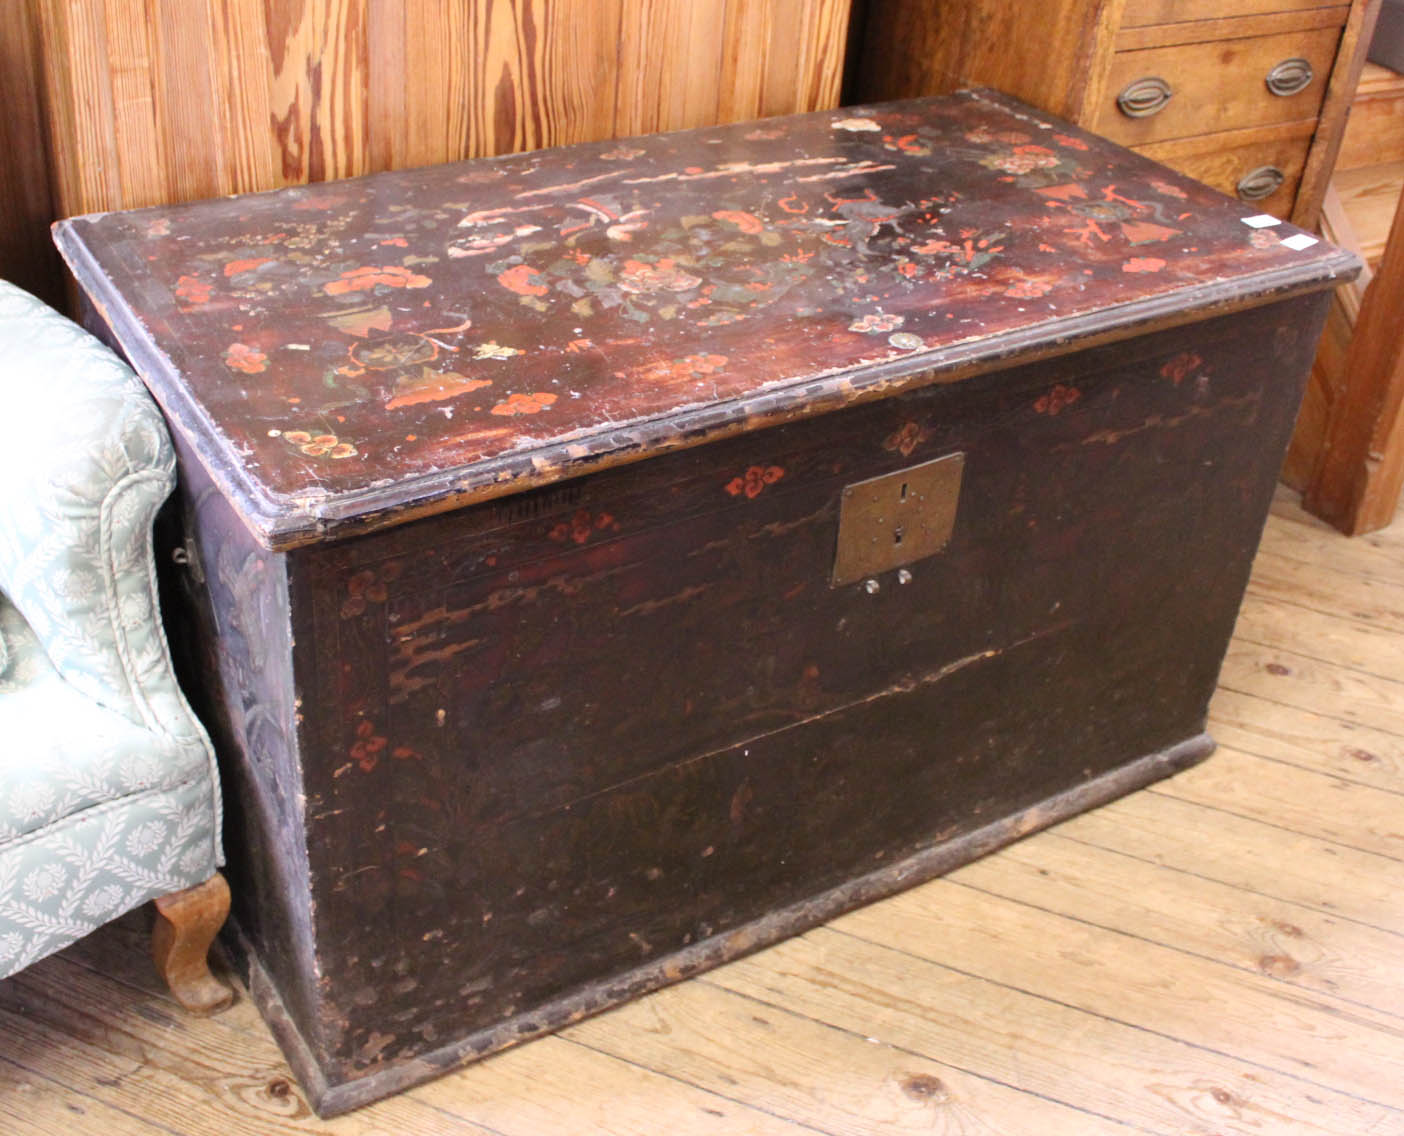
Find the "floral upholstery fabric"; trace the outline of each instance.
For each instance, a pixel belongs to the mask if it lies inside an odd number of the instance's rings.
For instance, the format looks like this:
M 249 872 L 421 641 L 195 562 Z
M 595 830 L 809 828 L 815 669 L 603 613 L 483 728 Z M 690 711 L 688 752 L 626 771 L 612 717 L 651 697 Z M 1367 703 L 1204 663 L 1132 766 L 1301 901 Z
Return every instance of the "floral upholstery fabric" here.
M 218 782 L 211 745 L 175 682 L 157 604 L 151 530 L 155 513 L 174 485 L 174 460 L 165 425 L 132 371 L 90 335 L 19 290 L 0 281 L 0 373 L 9 411 L 0 422 L 0 638 L 9 650 L 0 670 L 0 975 L 8 975 L 146 900 L 202 882 L 221 864 Z

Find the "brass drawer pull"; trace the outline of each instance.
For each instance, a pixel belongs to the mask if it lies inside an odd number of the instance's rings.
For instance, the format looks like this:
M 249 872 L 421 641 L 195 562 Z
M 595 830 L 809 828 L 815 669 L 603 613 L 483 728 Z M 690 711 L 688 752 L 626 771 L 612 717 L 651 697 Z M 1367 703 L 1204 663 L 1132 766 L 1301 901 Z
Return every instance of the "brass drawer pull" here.
M 1159 112 L 1167 105 L 1173 94 L 1171 86 L 1164 80 L 1158 77 L 1148 76 L 1132 81 L 1116 97 L 1118 107 L 1123 114 L 1133 118 L 1142 118 L 1151 116 Z
M 1265 79 L 1266 85 L 1272 94 L 1285 97 L 1299 93 L 1310 85 L 1314 78 L 1313 68 L 1307 59 L 1296 57 L 1281 61 L 1269 71 Z
M 1239 198 L 1246 201 L 1256 201 L 1270 196 L 1280 188 L 1286 179 L 1284 172 L 1277 167 L 1268 165 L 1251 170 L 1240 179 L 1236 187 Z

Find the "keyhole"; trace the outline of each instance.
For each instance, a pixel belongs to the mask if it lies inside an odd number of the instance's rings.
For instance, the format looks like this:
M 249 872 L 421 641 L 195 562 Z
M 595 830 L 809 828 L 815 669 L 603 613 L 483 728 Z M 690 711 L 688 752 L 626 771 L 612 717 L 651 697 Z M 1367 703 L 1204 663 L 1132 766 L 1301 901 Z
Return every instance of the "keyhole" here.
M 904 534 L 903 528 L 899 527 L 894 531 L 894 544 L 899 545 L 902 543 Z
M 901 486 L 900 493 L 900 500 L 905 501 L 908 496 L 909 484 L 904 482 Z

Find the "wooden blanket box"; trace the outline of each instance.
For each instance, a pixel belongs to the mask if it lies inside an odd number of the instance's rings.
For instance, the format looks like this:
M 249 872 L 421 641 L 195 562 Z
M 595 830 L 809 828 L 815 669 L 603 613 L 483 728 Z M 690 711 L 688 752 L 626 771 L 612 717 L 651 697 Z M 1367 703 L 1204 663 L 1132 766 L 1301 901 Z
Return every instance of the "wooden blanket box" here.
M 198 680 L 223 763 L 234 918 L 230 941 L 259 1004 L 321 1114 L 332 1115 L 793 934 L 1200 760 L 1213 748 L 1204 723 L 1329 294 L 1357 269 L 1351 256 L 1103 140 L 990 91 L 961 94 L 589 145 L 60 223 L 56 237 L 102 328 L 139 370 L 171 422 L 179 449 Z

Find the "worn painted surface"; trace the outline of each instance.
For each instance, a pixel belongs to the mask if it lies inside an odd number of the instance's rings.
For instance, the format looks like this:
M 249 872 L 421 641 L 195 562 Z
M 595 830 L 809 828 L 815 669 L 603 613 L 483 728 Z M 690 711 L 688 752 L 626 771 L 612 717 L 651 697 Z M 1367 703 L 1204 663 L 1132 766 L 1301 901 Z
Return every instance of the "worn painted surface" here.
M 1086 319 L 1136 319 L 1135 309 L 1227 278 L 1341 272 L 1346 261 L 1319 245 L 1303 253 L 1283 246 L 1284 226 L 1257 231 L 1240 223 L 1253 210 L 1048 117 L 992 95 L 968 94 L 596 144 L 62 223 L 59 241 L 83 282 L 110 307 L 116 331 L 171 414 L 261 538 L 274 546 L 394 520 L 399 514 L 571 474 L 573 466 L 676 444 L 679 419 L 701 415 L 703 429 L 843 403 L 872 381 L 918 380 L 1012 331 L 1043 325 L 1045 340 L 1084 332 Z
M 158 259 L 85 279 L 105 316 L 176 419 L 197 573 L 186 584 L 204 623 L 195 667 L 227 768 L 235 923 L 258 997 L 324 1113 L 339 1111 L 795 932 L 1205 754 L 1204 721 L 1333 279 L 1353 262 L 1320 244 L 1299 252 L 1241 223 L 1242 209 L 1086 137 L 977 96 L 789 120 L 524 158 L 325 187 L 344 207 L 305 215 L 300 193 L 200 206 L 225 235 L 179 241 L 180 213 L 84 221 L 63 234 L 80 269 L 147 242 L 102 243 L 103 231 L 168 222 Z M 953 454 L 964 455 L 954 526 L 942 550 L 867 581 L 831 586 L 844 486 Z M 280 254 L 224 275 L 234 241 L 228 209 L 311 230 L 306 273 L 288 273 Z M 530 193 L 618 168 L 661 179 L 639 198 L 586 194 L 614 220 Z M 320 240 L 366 241 L 377 232 L 407 274 L 360 285 L 364 242 L 323 263 Z M 373 205 L 437 199 L 398 216 L 401 228 L 330 238 L 319 227 L 368 218 Z M 282 529 L 239 494 L 254 483 L 296 496 L 320 485 L 323 512 L 289 499 Z M 830 180 L 825 164 L 684 180 L 763 156 L 770 162 L 840 158 L 850 173 Z M 472 491 L 435 498 L 425 471 L 443 460 Z M 171 286 L 198 264 L 213 282 L 172 309 Z M 438 261 L 404 264 L 411 235 L 433 233 Z M 476 211 L 520 207 L 506 228 L 458 224 Z M 480 204 L 442 195 L 479 184 L 506 195 Z M 584 256 L 527 261 L 532 240 Z M 236 282 L 244 272 L 269 273 L 266 292 Z

